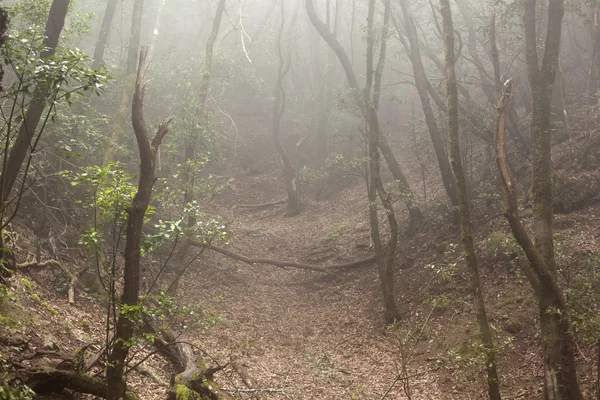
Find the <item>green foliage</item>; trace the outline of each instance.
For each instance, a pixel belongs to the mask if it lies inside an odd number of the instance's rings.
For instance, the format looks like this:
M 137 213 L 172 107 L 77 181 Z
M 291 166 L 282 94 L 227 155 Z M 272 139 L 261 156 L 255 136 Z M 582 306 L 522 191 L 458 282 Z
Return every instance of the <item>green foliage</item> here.
M 578 336 L 591 343 L 595 343 L 600 335 L 600 252 L 595 252 L 588 255 L 581 264 L 582 266 L 572 278 L 571 286 L 564 291 L 568 297 L 568 306 L 573 330 Z
M 87 203 L 81 201 L 80 204 L 86 209 L 91 208 L 95 210 L 101 222 L 112 222 L 116 224 L 125 222 L 127 218 L 127 209 L 130 205 L 137 191 L 137 187 L 132 184 L 133 177 L 125 172 L 119 163 L 110 163 L 105 166 L 92 166 L 84 168 L 82 173 L 76 173 L 69 171 L 62 172 L 63 177 L 71 181 L 71 186 L 77 186 L 83 184 L 87 186 L 92 192 L 92 201 Z
M 344 233 L 344 232 L 348 230 L 349 226 L 347 222 L 348 221 L 345 221 L 340 224 L 339 224 L 334 228 L 326 233 L 325 237 L 325 241 L 328 242 L 334 242 L 338 240 Z
M 512 235 L 508 235 L 503 232 L 499 231 L 493 231 L 488 237 L 486 241 L 487 242 L 485 250 L 487 257 L 498 256 L 502 255 L 503 257 L 511 259 L 515 258 L 517 253 L 518 253 L 522 250 Z

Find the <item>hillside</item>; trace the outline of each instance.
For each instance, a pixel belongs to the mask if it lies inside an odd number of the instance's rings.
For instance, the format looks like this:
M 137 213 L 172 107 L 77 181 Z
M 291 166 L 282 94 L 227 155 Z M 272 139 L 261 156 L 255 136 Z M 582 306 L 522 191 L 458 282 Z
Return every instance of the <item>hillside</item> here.
M 379 399 L 388 391 L 388 399 L 404 399 L 403 382 L 394 382 L 404 364 L 413 399 L 485 399 L 474 319 L 464 264 L 455 230 L 447 221 L 429 218 L 425 227 L 414 237 L 403 236 L 396 262 L 397 299 L 404 317 L 393 330 L 383 324 L 377 272 L 373 264 L 324 273 L 256 264 L 248 265 L 211 251 L 201 255 L 185 275 L 180 302 L 202 311 L 201 322 L 183 331 L 183 337 L 204 350 L 215 363 L 228 365 L 216 378 L 223 388 L 244 398 L 285 399 Z M 307 200 L 300 216 L 286 218 L 283 204 L 254 210 L 236 210 L 228 229 L 235 233 L 228 249 L 247 256 L 319 265 L 342 264 L 371 255 L 364 189 L 357 181 L 322 201 Z M 18 372 L 18 367 L 55 364 L 60 358 L 74 354 L 78 348 L 103 338 L 104 312 L 99 301 L 77 286 L 74 306 L 68 303 L 63 272 L 53 265 L 43 268 L 27 268 L 17 274 L 9 298 L 2 298 L 2 363 L 9 372 Z M 541 390 L 540 338 L 537 332 L 535 299 L 516 265 L 526 260 L 510 237 L 504 219 L 494 209 L 476 208 L 476 237 L 490 319 L 498 342 L 503 391 L 508 399 L 536 399 Z M 598 252 L 600 207 L 596 206 L 556 217 L 556 234 L 566 253 L 559 259 L 574 277 L 586 270 Z M 214 207 L 228 214 L 233 201 L 246 204 L 277 198 L 278 177 L 261 175 L 252 179 L 240 174 L 230 187 L 213 198 Z M 134 374 L 133 386 L 143 398 L 161 398 L 169 381 L 168 362 L 154 355 L 140 373 Z M 578 352 L 584 387 L 591 394 L 594 388 L 594 347 L 583 342 Z M 83 261 L 78 249 L 61 251 L 61 261 L 75 272 Z M 20 244 L 34 236 L 16 225 Z M 249 375 L 244 384 L 236 370 L 241 367 Z M 23 247 L 19 260 L 34 256 Z M 53 258 L 45 246 L 41 260 Z

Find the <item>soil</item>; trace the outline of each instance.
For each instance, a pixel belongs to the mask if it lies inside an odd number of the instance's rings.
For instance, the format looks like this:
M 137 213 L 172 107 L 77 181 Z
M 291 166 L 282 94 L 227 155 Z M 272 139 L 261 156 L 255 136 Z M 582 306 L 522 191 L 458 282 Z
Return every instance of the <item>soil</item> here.
M 186 328 L 182 336 L 203 350 L 206 362 L 229 366 L 215 376 L 219 385 L 234 397 L 262 399 L 486 399 L 485 382 L 477 340 L 477 331 L 456 229 L 434 209 L 433 199 L 426 210 L 429 216 L 427 225 L 414 237 L 403 236 L 398 253 L 396 281 L 397 302 L 404 318 L 393 327 L 384 326 L 379 283 L 375 265 L 366 265 L 329 274 L 263 265 L 247 265 L 210 251 L 202 254 L 186 274 L 182 284 L 182 303 L 202 310 L 203 323 Z M 291 218 L 285 217 L 285 204 L 259 209 L 230 209 L 233 205 L 278 201 L 284 191 L 277 176 L 260 175 L 250 177 L 239 173 L 228 188 L 210 200 L 213 208 L 229 219 L 228 229 L 235 234 L 226 248 L 247 256 L 325 265 L 343 263 L 371 256 L 365 190 L 360 182 L 351 183 L 319 202 L 306 195 L 301 215 Z M 486 298 L 499 352 L 499 368 L 504 399 L 540 399 L 542 377 L 536 303 L 525 279 L 518 271 L 518 263 L 525 260 L 517 248 L 511 247 L 507 227 L 499 211 L 478 204 L 475 208 L 475 226 Z M 55 365 L 57 361 L 48 355 L 31 357 L 40 350 L 74 354 L 78 347 L 104 337 L 104 311 L 98 299 L 77 289 L 76 305 L 69 305 L 65 294 L 55 289 L 62 273 L 54 268 L 20 272 L 13 280 L 14 300 L 1 300 L 0 365 L 14 373 L 20 366 Z M 594 207 L 556 217 L 556 238 L 569 238 L 578 249 L 560 262 L 565 269 L 573 268 L 590 253 L 598 252 L 600 207 Z M 141 372 L 131 373 L 130 384 L 144 400 L 164 398 L 171 371 L 158 355 L 151 356 Z M 579 349 L 580 374 L 587 399 L 593 395 L 593 348 L 582 343 Z M 82 254 L 72 249 L 61 261 L 74 271 L 83 263 Z M 22 243 L 33 243 L 33 234 L 20 225 Z M 396 203 L 402 226 L 408 226 L 402 204 Z M 235 369 L 248 371 L 245 383 Z M 51 257 L 43 251 L 42 258 Z

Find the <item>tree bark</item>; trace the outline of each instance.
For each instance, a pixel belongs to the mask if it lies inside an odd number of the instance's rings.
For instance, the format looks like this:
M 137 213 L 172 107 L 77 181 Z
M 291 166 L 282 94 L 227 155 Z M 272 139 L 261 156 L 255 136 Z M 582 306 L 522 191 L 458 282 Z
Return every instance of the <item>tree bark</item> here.
M 300 204 L 296 169 L 291 160 L 281 141 L 280 128 L 282 117 L 285 111 L 285 104 L 286 100 L 285 95 L 284 80 L 291 67 L 291 59 L 285 60 L 282 49 L 282 40 L 285 24 L 285 2 L 281 1 L 281 22 L 278 33 L 277 42 L 277 49 L 278 67 L 276 81 L 274 91 L 274 96 L 272 116 L 272 134 L 275 146 L 280 156 L 283 166 L 283 176 L 288 197 L 287 202 L 287 216 L 294 216 L 300 214 Z
M 551 128 L 552 93 L 557 74 L 564 9 L 564 0 L 550 0 L 548 7 L 548 22 L 542 63 L 540 67 L 538 58 L 536 24 L 536 0 L 525 0 L 524 5 L 524 23 L 527 71 L 532 95 L 532 143 L 533 207 L 535 248 L 548 272 L 554 280 L 555 288 L 547 287 L 540 277 L 540 293 L 539 298 L 540 320 L 543 342 L 545 379 L 544 394 L 545 400 L 579 400 L 583 398 L 578 382 L 575 363 L 573 340 L 569 331 L 568 313 L 565 306 L 557 307 L 557 300 L 564 304 L 563 294 L 556 282 L 557 269 L 554 256 L 553 235 L 552 183 Z
M 381 82 L 386 53 L 386 41 L 390 15 L 390 0 L 385 0 L 384 22 L 381 39 L 381 47 L 377 69 L 374 69 L 374 53 L 375 37 L 374 26 L 375 0 L 370 0 L 367 21 L 367 41 L 366 80 L 364 92 L 364 102 L 368 108 L 366 115 L 368 122 L 368 171 L 368 203 L 371 235 L 382 291 L 384 306 L 384 319 L 389 325 L 400 319 L 394 296 L 394 265 L 398 236 L 398 228 L 392 203 L 386 192 L 381 178 L 380 165 L 379 140 L 381 132 L 377 110 L 381 86 Z M 384 208 L 390 229 L 390 236 L 388 242 L 387 254 L 384 253 L 379 226 L 377 200 L 378 196 Z
M 93 56 L 92 69 L 98 70 L 104 62 L 104 55 L 106 47 L 110 34 L 112 23 L 115 11 L 118 1 L 116 0 L 108 0 L 104 14 L 102 20 L 100 29 L 96 43 Z
M 151 141 L 149 137 L 143 115 L 143 101 L 146 82 L 144 76 L 146 49 L 140 51 L 138 70 L 132 105 L 132 122 L 139 150 L 141 163 L 138 188 L 131 205 L 127 210 L 128 216 L 126 228 L 126 240 L 124 252 L 125 263 L 124 270 L 124 284 L 121 302 L 121 310 L 124 306 L 133 307 L 138 305 L 139 300 L 141 237 L 144 217 L 151 197 L 153 186 L 156 180 L 156 154 L 163 138 L 168 131 L 168 120 L 160 124 L 156 133 Z M 114 345 L 108 357 L 107 378 L 107 400 L 117 400 L 124 397 L 126 392 L 125 363 L 129 353 L 130 343 L 135 334 L 135 322 L 125 313 L 121 313 L 118 318 L 116 329 Z
M 403 12 L 405 24 L 405 28 L 410 45 L 410 51 L 414 74 L 415 82 L 432 142 L 435 152 L 443 183 L 451 203 L 455 207 L 458 205 L 456 188 L 450 164 L 442 137 L 437 125 L 427 92 L 426 77 L 422 61 L 418 36 L 410 9 L 409 4 L 407 0 L 400 0 L 400 4 Z
M 501 400 L 495 353 L 496 352 L 492 334 L 488 320 L 481 283 L 473 238 L 469 199 L 466 179 L 462 164 L 459 136 L 459 103 L 455 69 L 456 58 L 454 32 L 451 9 L 449 0 L 440 0 L 445 53 L 446 88 L 447 93 L 449 145 L 450 160 L 456 182 L 459 218 L 460 222 L 460 234 L 470 279 L 470 284 L 474 302 L 481 339 L 485 350 L 488 388 L 488 393 L 490 400 Z
M 126 75 L 134 74 L 136 70 L 139 51 L 143 18 L 144 0 L 133 0 L 132 22 L 128 46 L 128 54 L 126 68 Z
M 593 25 L 592 38 L 592 65 L 591 65 L 588 83 L 588 97 L 589 99 L 588 104 L 593 105 L 598 105 L 598 92 L 600 88 L 600 5 L 594 8 L 592 16 Z
M 361 95 L 356 75 L 353 69 L 352 64 L 348 56 L 336 37 L 328 30 L 326 25 L 319 19 L 314 6 L 314 0 L 306 0 L 306 8 L 307 14 L 312 24 L 323 39 L 335 53 L 344 70 L 350 89 L 352 90 L 354 99 L 360 110 L 366 114 L 364 99 Z M 389 169 L 397 183 L 400 192 L 404 197 L 410 216 L 410 224 L 409 231 L 412 232 L 419 230 L 423 223 L 423 216 L 415 201 L 416 198 L 410 187 L 406 178 L 383 133 L 379 138 L 379 148 L 386 161 Z
M 513 82 L 510 80 L 505 83 L 502 97 L 499 103 L 496 132 L 496 159 L 504 187 L 506 202 L 506 210 L 505 215 L 511 228 L 513 235 L 525 253 L 529 262 L 529 266 L 521 264 L 523 273 L 528 279 L 538 298 L 544 359 L 544 400 L 582 400 L 583 398 L 579 387 L 576 370 L 574 352 L 575 347 L 574 340 L 569 329 L 569 317 L 564 294 L 557 281 L 555 272 L 546 262 L 542 253 L 530 237 L 520 219 L 515 185 L 512 179 L 508 165 L 505 147 L 504 121 L 512 98 Z

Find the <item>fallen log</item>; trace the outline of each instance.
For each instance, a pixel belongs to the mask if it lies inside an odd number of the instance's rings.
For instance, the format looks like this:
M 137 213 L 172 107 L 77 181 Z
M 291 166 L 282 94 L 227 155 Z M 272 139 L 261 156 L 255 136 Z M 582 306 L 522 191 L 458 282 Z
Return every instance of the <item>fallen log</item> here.
M 190 245 L 197 247 L 202 247 L 219 253 L 250 265 L 263 264 L 276 266 L 285 269 L 286 267 L 302 269 L 325 273 L 330 273 L 330 270 L 339 269 L 351 268 L 369 264 L 375 261 L 375 257 L 373 256 L 343 264 L 337 264 L 325 266 L 322 267 L 308 264 L 286 261 L 282 261 L 259 258 L 251 258 L 217 246 L 205 244 L 199 241 L 191 241 Z
M 28 377 L 26 384 L 37 394 L 60 393 L 65 389 L 72 390 L 81 393 L 90 394 L 97 397 L 106 398 L 107 392 L 107 387 L 104 381 L 86 374 L 74 371 L 49 368 L 41 368 L 27 373 Z M 125 400 L 137 400 L 136 396 L 130 393 L 126 393 Z

